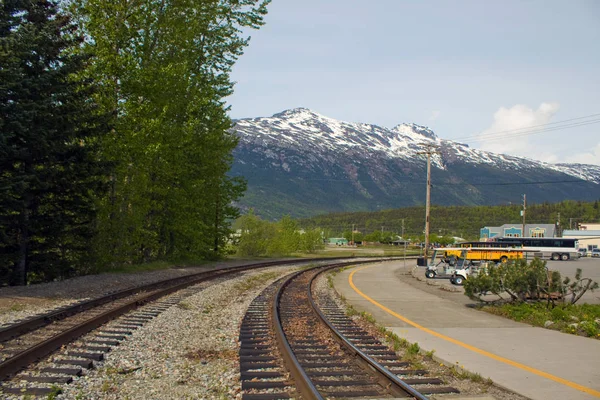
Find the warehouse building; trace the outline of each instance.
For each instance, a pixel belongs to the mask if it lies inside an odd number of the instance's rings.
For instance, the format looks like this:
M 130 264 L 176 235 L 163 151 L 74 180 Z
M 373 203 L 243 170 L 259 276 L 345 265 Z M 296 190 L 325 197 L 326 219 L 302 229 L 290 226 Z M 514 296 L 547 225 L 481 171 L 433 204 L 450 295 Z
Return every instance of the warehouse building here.
M 600 224 L 582 223 L 578 224 L 579 230 L 563 230 L 563 237 L 568 238 L 575 238 L 579 240 L 579 247 L 587 249 L 590 253 L 594 248 L 600 248 Z

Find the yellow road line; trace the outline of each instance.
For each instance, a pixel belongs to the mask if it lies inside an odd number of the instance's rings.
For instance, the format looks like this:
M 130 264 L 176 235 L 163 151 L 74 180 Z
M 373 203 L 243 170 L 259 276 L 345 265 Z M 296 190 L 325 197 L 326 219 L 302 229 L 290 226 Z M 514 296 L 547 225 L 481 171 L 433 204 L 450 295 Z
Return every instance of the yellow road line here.
M 353 290 L 358 294 L 371 303 L 380 308 L 389 314 L 418 329 L 428 333 L 434 336 L 495 360 L 546 378 L 583 392 L 587 393 L 600 398 L 600 392 L 545 372 L 494 354 L 462 342 L 451 337 L 449 337 L 420 325 L 393 311 L 381 304 L 366 295 L 355 286 L 353 279 L 355 273 L 365 269 L 375 267 L 372 265 L 355 269 L 349 276 L 348 281 Z

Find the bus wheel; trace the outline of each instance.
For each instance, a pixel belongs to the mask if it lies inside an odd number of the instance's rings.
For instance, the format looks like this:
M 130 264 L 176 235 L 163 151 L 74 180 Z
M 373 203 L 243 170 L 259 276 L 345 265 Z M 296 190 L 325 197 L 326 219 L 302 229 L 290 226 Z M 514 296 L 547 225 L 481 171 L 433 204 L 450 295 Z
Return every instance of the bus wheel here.
M 508 259 L 506 256 L 502 256 L 500 260 L 500 262 L 504 264 L 505 263 L 509 260 Z
M 455 256 L 451 256 L 450 258 L 449 256 L 448 263 L 451 267 L 452 266 L 456 265 L 456 261 L 457 261 Z
M 463 277 L 459 275 L 459 276 L 454 277 L 453 283 L 457 285 L 462 285 L 464 280 L 464 278 Z
M 562 261 L 566 261 L 569 260 L 569 255 L 567 254 L 561 254 L 561 259 Z
M 560 258 L 559 254 L 555 253 L 553 253 L 551 257 L 552 260 L 556 261 L 560 259 Z
M 434 278 L 435 276 L 435 272 L 430 270 L 428 270 L 425 272 L 425 276 L 428 278 Z

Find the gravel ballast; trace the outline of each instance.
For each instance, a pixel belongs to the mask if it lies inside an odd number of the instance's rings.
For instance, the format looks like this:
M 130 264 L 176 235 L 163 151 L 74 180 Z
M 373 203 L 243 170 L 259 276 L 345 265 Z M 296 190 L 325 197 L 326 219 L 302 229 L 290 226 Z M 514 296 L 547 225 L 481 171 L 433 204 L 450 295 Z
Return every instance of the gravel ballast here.
M 246 261 L 226 261 L 199 267 L 177 267 L 149 272 L 133 273 L 108 273 L 78 277 L 66 280 L 26 286 L 0 287 L 0 327 L 31 316 L 64 306 L 99 297 L 108 293 L 131 288 L 160 281 L 165 279 L 181 277 L 206 271 L 221 267 L 235 266 L 250 263 Z
M 88 371 L 85 376 L 78 378 L 72 384 L 63 386 L 64 392 L 57 398 L 66 399 L 232 399 L 242 398 L 239 376 L 238 346 L 239 324 L 250 302 L 267 286 L 274 280 L 295 270 L 292 266 L 286 266 L 245 273 L 239 277 L 215 284 L 173 306 L 135 332 L 131 337 L 107 354 L 104 362 L 98 364 L 97 369 Z
M 298 266 L 282 266 L 246 272 L 237 277 L 209 284 L 200 291 L 168 309 L 138 329 L 118 346 L 105 355 L 105 361 L 95 363 L 96 369 L 88 370 L 71 384 L 61 386 L 63 393 L 55 398 L 64 399 L 241 399 L 241 387 L 239 375 L 238 340 L 240 324 L 248 306 L 257 295 L 273 281 L 298 269 Z M 0 291 L 0 299 L 8 300 L 7 292 L 12 292 L 13 298 L 51 299 L 46 303 L 25 304 L 24 309 L 17 311 L 6 310 L 2 315 L 6 321 L 13 321 L 17 315 L 26 315 L 36 310 L 44 311 L 56 307 L 59 302 L 72 302 L 104 294 L 108 287 L 112 291 L 181 275 L 202 272 L 199 268 L 181 268 L 138 274 L 108 274 L 78 278 L 73 280 L 23 288 L 5 288 Z M 491 395 L 498 399 L 522 399 L 518 396 L 490 385 L 462 380 L 458 382 L 446 368 L 430 360 L 420 360 L 437 376 L 448 374 L 446 378 L 467 395 Z M 322 278 L 317 281 L 317 291 L 331 291 L 326 279 Z M 358 323 L 367 324 L 363 319 L 354 316 Z M 377 328 L 374 324 L 369 330 L 376 332 Z M 337 298 L 340 305 L 345 307 L 344 302 Z

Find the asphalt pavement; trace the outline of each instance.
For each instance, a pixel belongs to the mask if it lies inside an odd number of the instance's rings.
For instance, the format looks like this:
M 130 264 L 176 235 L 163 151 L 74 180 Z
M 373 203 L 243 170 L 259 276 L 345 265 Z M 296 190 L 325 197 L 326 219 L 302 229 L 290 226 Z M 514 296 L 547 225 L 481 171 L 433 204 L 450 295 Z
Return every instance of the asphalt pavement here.
M 421 282 L 412 283 L 403 282 L 399 277 L 407 272 L 401 261 L 372 264 L 345 270 L 334 277 L 334 284 L 337 289 L 356 310 L 369 312 L 383 326 L 412 343 L 418 343 L 422 351 L 432 351 L 439 360 L 449 365 L 459 365 L 470 371 L 491 379 L 498 385 L 535 400 L 574 399 L 600 399 L 600 340 L 572 335 L 520 323 L 466 307 L 465 302 L 453 301 L 447 293 Z M 578 266 L 587 268 L 600 267 L 600 261 L 589 259 L 562 263 L 561 268 L 568 274 L 575 271 Z

